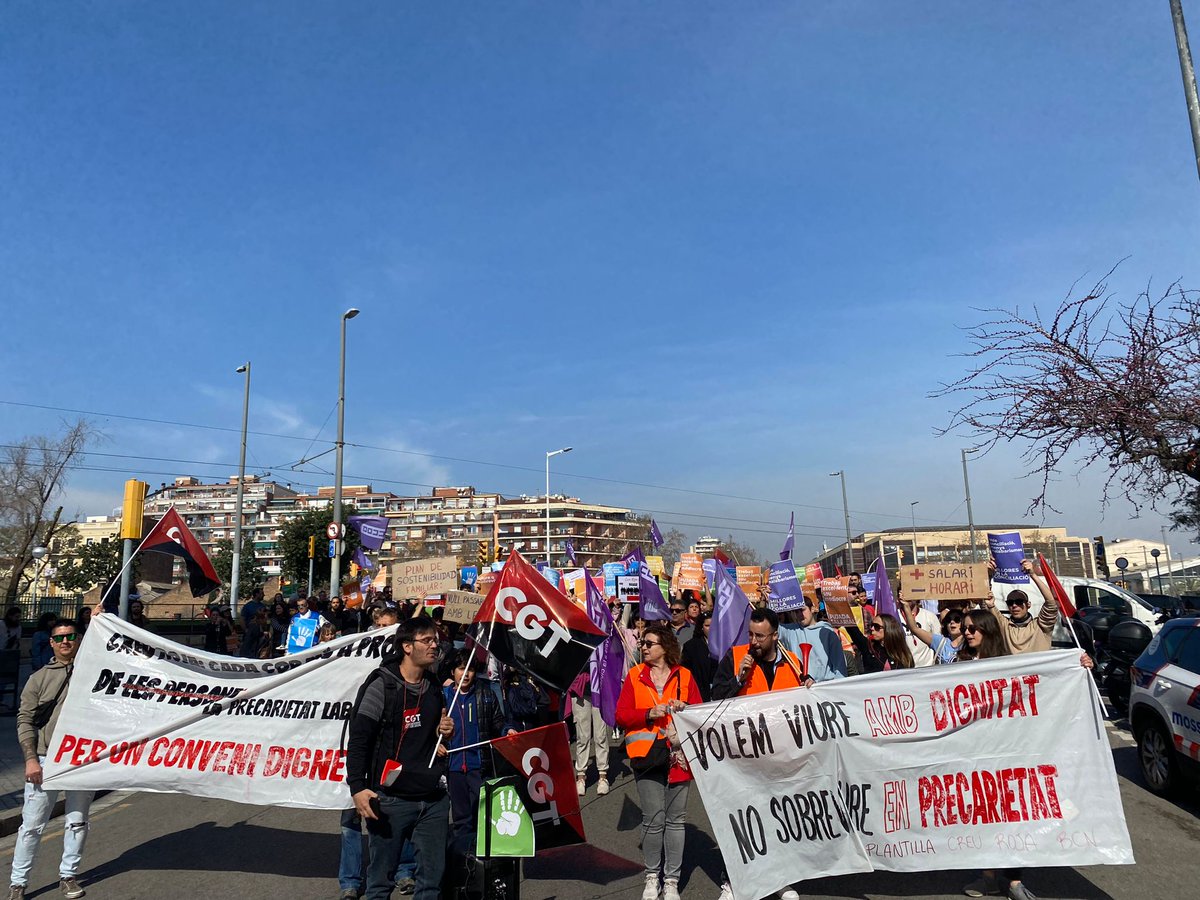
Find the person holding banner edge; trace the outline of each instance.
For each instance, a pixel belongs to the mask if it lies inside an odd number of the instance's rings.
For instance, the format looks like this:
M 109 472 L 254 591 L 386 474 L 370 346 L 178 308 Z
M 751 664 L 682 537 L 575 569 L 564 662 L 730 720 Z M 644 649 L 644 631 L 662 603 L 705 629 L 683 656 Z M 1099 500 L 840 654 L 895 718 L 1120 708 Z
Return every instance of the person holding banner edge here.
M 387 659 L 365 681 L 350 721 L 346 760 L 346 778 L 356 810 L 367 822 L 370 855 L 365 896 L 370 900 L 387 900 L 394 886 L 393 878 L 405 839 L 411 840 L 417 853 L 415 900 L 437 900 L 445 866 L 450 807 L 446 784 L 445 752 L 440 738 L 454 735 L 454 725 L 446 710 L 441 688 L 431 673 L 439 658 L 437 629 L 431 619 L 420 617 L 405 622 L 395 638 L 400 657 Z M 434 751 L 442 758 L 432 762 Z
M 25 758 L 25 785 L 22 822 L 16 839 L 10 881 L 9 900 L 24 900 L 28 877 L 35 862 L 44 829 L 50 818 L 58 792 L 43 790 L 43 765 L 60 712 L 64 704 L 79 642 L 75 623 L 67 618 L 59 621 L 49 630 L 53 659 L 30 677 L 22 692 L 17 720 L 18 740 Z M 59 869 L 61 894 L 68 899 L 81 897 L 86 893 L 76 880 L 89 828 L 89 812 L 93 791 L 65 791 L 65 822 L 63 832 L 63 851 Z
M 618 701 L 615 718 L 617 726 L 625 730 L 626 749 L 637 786 L 642 812 L 642 847 L 646 870 L 643 900 L 680 900 L 679 883 L 684 845 L 686 807 L 691 773 L 680 749 L 676 745 L 671 713 L 703 700 L 691 673 L 680 665 L 680 648 L 672 627 L 653 623 L 645 628 L 640 642 L 643 661 L 629 670 Z

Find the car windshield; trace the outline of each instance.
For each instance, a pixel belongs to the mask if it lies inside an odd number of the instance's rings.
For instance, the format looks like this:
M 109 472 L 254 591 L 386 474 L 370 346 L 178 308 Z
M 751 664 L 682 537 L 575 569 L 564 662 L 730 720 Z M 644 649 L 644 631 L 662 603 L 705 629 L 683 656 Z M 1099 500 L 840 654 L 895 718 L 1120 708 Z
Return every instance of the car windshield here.
M 1107 589 L 1119 595 L 1123 598 L 1138 605 L 1147 611 L 1152 613 L 1156 612 L 1156 607 L 1146 600 L 1139 596 L 1121 588 L 1115 585 L 1109 584 Z

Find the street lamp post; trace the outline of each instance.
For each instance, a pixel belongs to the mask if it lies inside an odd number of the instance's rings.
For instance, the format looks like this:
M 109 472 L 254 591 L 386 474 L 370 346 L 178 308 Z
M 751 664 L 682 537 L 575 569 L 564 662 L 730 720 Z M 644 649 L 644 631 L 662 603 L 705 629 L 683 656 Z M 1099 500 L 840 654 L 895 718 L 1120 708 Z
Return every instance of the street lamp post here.
M 37 606 L 37 600 L 38 582 L 40 578 L 41 563 L 48 553 L 48 548 L 44 546 L 36 546 L 31 549 L 31 554 L 34 560 L 34 575 L 32 589 L 32 611 L 36 616 Z
M 546 452 L 546 476 L 545 499 L 546 531 L 546 564 L 548 568 L 551 567 L 550 532 L 550 461 L 551 457 L 570 452 L 573 448 L 567 447 L 556 450 Z
M 340 357 L 338 399 L 338 414 L 337 435 L 335 447 L 335 469 L 333 523 L 339 527 L 335 545 L 335 552 L 331 559 L 330 568 L 330 597 L 340 594 L 340 558 L 342 547 L 342 534 L 340 528 L 342 521 L 342 492 L 343 470 L 346 341 L 346 322 L 358 315 L 360 311 L 356 308 L 350 308 L 341 316 L 340 331 Z M 313 587 L 309 585 L 310 595 Z
M 978 561 L 976 546 L 976 536 L 968 474 L 967 459 L 968 453 L 975 452 L 974 449 L 963 448 L 961 452 L 966 504 L 968 517 L 971 547 L 971 560 L 973 564 Z
M 235 505 L 235 521 L 232 556 L 230 591 L 230 601 L 233 615 L 236 620 L 239 610 L 239 598 L 240 560 L 242 544 L 243 506 L 248 419 L 248 408 L 250 396 L 251 362 L 247 362 L 236 369 L 236 373 L 245 373 L 245 382 L 238 480 Z
M 830 477 L 840 477 L 843 503 L 844 517 L 846 540 L 847 566 L 850 571 L 854 571 L 851 530 L 850 523 L 845 475 L 843 469 L 836 472 L 829 473 Z
M 1162 552 L 1155 548 L 1150 551 L 1150 553 L 1154 560 L 1156 569 L 1156 575 L 1158 582 L 1158 593 L 1163 594 L 1163 585 L 1161 571 L 1159 565 L 1159 558 Z
M 910 513 L 912 520 L 913 550 L 913 566 L 917 565 L 917 534 L 915 522 L 915 506 L 919 504 L 919 501 L 910 501 Z

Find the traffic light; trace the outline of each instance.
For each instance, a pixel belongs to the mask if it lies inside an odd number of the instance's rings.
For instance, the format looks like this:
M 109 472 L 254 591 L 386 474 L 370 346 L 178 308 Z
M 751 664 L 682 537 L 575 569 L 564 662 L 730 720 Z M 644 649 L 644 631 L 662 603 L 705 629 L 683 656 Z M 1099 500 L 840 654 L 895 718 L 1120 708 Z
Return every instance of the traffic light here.
M 1103 536 L 1098 536 L 1093 538 L 1094 559 L 1098 575 L 1104 579 L 1108 579 L 1110 575 L 1109 567 L 1108 567 Z
M 487 566 L 490 561 L 489 556 L 489 542 L 485 540 L 480 540 L 478 543 L 478 552 L 477 554 L 478 564 L 481 568 Z
M 315 555 L 316 537 L 310 535 L 308 545 L 308 559 L 314 559 Z

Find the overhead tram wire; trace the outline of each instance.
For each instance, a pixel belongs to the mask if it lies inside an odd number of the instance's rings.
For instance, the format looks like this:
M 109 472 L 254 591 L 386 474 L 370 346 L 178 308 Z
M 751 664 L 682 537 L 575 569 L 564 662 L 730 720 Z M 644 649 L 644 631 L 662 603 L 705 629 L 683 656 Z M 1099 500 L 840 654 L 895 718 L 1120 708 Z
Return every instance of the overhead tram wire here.
M 560 476 L 654 490 L 662 490 L 750 502 L 755 502 L 828 512 L 841 512 L 838 508 L 802 503 L 795 501 L 753 497 L 623 480 L 604 477 L 562 472 Z M 93 411 L 0 399 L 0 404 L 29 408 L 166 425 L 240 434 L 240 430 L 234 428 Z M 415 456 L 435 460 L 538 473 L 542 470 L 534 467 L 448 456 L 411 450 L 347 442 L 346 447 Z M 890 518 L 908 520 L 908 515 L 856 510 L 850 510 L 857 517 Z M 291 440 L 304 440 L 314 444 L 319 439 L 267 432 L 250 431 L 251 435 Z M 326 440 L 321 442 L 331 444 L 335 442 Z M 410 482 L 397 483 L 414 484 Z

